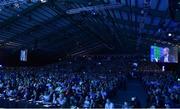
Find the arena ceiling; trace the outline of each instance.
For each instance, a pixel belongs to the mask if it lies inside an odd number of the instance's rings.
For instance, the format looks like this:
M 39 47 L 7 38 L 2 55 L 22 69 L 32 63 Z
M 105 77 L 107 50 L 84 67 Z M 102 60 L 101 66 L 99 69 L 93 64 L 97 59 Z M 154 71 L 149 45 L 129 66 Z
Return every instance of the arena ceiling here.
M 100 51 L 118 51 L 122 52 L 135 51 L 139 48 L 143 51 L 148 48 L 150 44 L 157 43 L 168 44 L 173 45 L 180 46 L 180 39 L 179 22 L 172 20 L 169 14 L 169 4 L 168 0 L 151 0 L 150 6 L 147 10 L 149 11 L 142 24 L 142 12 L 144 8 L 144 0 L 49 0 L 45 3 L 37 2 L 28 3 L 21 4 L 17 6 L 12 5 L 3 7 L 0 7 L 0 48 L 11 52 L 11 53 L 19 51 L 21 49 L 27 48 L 30 52 L 35 50 L 40 53 L 47 54 L 68 54 L 72 55 L 81 54 L 85 54 Z M 81 12 L 67 13 L 72 9 L 76 10 L 80 9 L 85 10 Z M 172 36 L 168 37 L 169 32 L 173 34 Z M 139 28 L 141 23 L 143 26 L 143 28 Z M 94 5 L 95 8 L 91 9 Z

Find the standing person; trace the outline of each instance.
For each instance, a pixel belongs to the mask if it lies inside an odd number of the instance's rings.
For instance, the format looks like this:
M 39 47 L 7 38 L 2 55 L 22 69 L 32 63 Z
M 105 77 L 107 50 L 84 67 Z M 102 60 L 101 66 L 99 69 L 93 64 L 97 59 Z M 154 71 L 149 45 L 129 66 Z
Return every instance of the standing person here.
M 111 102 L 109 101 L 111 100 L 107 99 L 105 105 L 105 109 L 113 109 L 114 108 L 114 104 Z

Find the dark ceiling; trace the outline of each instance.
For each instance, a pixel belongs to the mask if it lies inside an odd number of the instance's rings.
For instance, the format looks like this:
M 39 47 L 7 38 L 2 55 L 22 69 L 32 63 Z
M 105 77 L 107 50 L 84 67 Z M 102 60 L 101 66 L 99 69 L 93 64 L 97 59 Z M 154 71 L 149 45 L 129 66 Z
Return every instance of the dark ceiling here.
M 10 54 L 19 53 L 19 49 L 27 48 L 30 53 L 34 52 L 34 54 L 51 56 L 56 55 L 77 55 L 82 54 L 106 52 L 115 53 L 134 53 L 138 50 L 142 53 L 148 53 L 149 45 L 156 43 L 173 45 L 180 47 L 180 33 L 179 29 L 180 25 L 178 19 L 172 19 L 169 9 L 169 0 L 151 0 L 147 15 L 142 23 L 142 11 L 144 8 L 144 0 L 49 0 L 45 3 L 38 2 L 34 3 L 28 3 L 20 4 L 19 8 L 11 5 L 0 8 L 0 47 L 3 52 L 5 51 Z M 82 9 L 83 7 L 87 8 L 95 6 L 95 9 L 72 14 L 68 14 L 67 11 L 73 9 Z M 170 32 L 174 35 L 170 37 L 167 35 Z M 117 4 L 120 6 L 112 7 Z M 104 6 L 109 8 L 100 8 Z M 143 28 L 140 27 L 141 23 L 143 26 Z

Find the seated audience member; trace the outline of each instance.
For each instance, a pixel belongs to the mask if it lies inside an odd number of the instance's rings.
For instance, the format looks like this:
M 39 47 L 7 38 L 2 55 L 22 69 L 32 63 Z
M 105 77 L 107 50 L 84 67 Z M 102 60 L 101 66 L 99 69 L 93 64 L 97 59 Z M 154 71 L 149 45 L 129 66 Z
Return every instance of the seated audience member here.
M 50 100 L 50 93 L 47 92 L 47 90 L 43 96 L 42 94 L 42 99 L 44 103 L 47 102 L 51 101 Z
M 66 98 L 62 93 L 58 95 L 60 96 L 57 98 L 58 104 L 61 106 L 59 107 L 65 108 L 66 106 L 67 99 Z
M 86 96 L 83 106 L 83 108 L 87 109 L 90 108 L 91 104 L 90 100 L 89 100 L 88 96 Z

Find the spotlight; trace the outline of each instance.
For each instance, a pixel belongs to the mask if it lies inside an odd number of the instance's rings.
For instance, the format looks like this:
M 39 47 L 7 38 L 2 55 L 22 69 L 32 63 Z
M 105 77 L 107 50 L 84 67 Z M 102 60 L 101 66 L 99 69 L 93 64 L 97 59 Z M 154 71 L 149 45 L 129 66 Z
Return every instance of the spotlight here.
M 97 12 L 93 10 L 92 12 L 91 10 L 91 15 L 95 16 L 99 14 Z
M 48 1 L 46 0 L 40 0 L 41 3 L 46 3 Z
M 94 12 L 92 12 L 92 15 L 96 15 L 96 13 Z
M 171 37 L 172 35 L 172 33 L 168 33 L 168 36 Z
M 101 65 L 101 62 L 99 62 L 98 65 Z
M 178 78 L 178 82 L 180 82 L 180 78 Z

